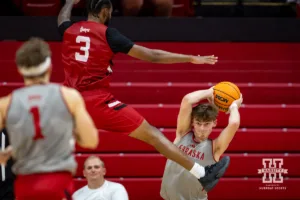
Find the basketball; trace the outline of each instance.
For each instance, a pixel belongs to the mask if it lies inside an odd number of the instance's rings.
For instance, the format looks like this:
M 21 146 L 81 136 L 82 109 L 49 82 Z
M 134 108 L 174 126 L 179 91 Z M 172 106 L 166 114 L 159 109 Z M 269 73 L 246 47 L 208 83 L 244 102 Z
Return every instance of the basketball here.
M 233 101 L 239 99 L 240 97 L 240 91 L 238 87 L 233 83 L 229 82 L 220 82 L 214 86 L 214 104 L 218 107 L 220 111 L 225 112 L 227 112 L 229 108 Z

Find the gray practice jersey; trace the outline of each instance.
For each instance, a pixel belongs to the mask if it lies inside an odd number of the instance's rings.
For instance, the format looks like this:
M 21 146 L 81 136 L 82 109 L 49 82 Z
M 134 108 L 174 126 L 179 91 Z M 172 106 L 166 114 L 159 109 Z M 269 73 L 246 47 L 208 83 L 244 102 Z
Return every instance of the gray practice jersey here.
M 207 193 L 203 189 L 197 178 L 184 168 L 171 160 L 167 160 L 163 177 L 161 188 L 161 196 L 166 200 L 207 200 Z M 182 137 L 180 141 L 175 144 L 181 150 L 188 155 L 189 158 L 198 163 L 202 166 L 210 165 L 215 163 L 212 150 L 213 147 L 212 140 L 208 139 L 200 143 L 194 141 L 194 134 L 192 131 Z
M 13 166 L 14 173 L 19 174 L 28 174 L 50 172 L 69 171 L 73 173 L 75 172 L 77 165 L 73 156 L 74 144 L 73 131 L 74 123 L 72 115 L 70 113 L 61 93 L 61 86 L 54 84 L 46 84 L 44 85 L 35 85 L 15 90 L 12 94 L 11 103 L 7 111 L 6 126 L 11 144 L 13 147 L 13 157 L 16 162 Z

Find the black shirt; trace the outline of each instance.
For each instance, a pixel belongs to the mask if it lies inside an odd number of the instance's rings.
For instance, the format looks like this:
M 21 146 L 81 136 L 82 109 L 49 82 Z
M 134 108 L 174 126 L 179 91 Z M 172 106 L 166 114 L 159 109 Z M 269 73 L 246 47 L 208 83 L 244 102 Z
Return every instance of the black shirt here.
M 119 52 L 127 54 L 133 46 L 134 44 L 132 41 L 120 33 L 117 29 L 108 27 L 106 31 L 106 34 L 107 42 L 111 49 L 115 54 Z M 58 27 L 60 34 L 63 35 L 66 30 L 73 24 L 71 21 L 65 21 Z
M 13 160 L 11 159 L 9 159 L 5 167 L 5 175 L 2 174 L 1 167 L 0 168 L 0 199 L 3 200 L 14 200 L 14 184 L 15 176 L 12 172 L 11 168 L 13 164 Z M 7 134 L 6 130 L 0 130 L 0 150 L 1 150 L 3 142 L 2 143 L 2 138 L 5 137 L 4 143 L 4 147 L 7 147 L 9 144 L 8 134 Z M 6 178 L 3 180 L 4 176 Z

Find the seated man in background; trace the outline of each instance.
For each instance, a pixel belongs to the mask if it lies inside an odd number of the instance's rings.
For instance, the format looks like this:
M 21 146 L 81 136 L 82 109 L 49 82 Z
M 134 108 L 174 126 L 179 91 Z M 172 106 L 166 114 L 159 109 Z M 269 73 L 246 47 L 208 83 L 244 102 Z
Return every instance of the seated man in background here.
M 160 16 L 164 16 L 168 17 L 171 16 L 172 12 L 173 0 L 112 0 L 113 5 L 114 9 L 122 10 L 121 11 L 121 12 L 123 16 L 136 16 L 141 15 Z
M 95 156 L 90 156 L 85 160 L 83 174 L 86 179 L 88 184 L 76 191 L 73 195 L 73 200 L 99 200 L 97 199 L 106 200 L 128 200 L 128 195 L 126 190 L 123 185 L 113 182 L 105 180 L 106 169 L 103 161 L 99 157 Z

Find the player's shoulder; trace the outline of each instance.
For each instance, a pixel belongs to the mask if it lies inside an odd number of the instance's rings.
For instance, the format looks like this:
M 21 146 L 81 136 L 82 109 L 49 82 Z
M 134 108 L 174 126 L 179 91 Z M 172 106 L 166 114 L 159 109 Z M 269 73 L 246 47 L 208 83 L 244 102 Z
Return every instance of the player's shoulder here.
M 65 95 L 70 96 L 73 98 L 80 98 L 81 96 L 80 94 L 76 89 L 65 86 L 61 86 L 61 88 L 60 88 L 62 93 Z
M 63 22 L 59 27 L 59 30 L 64 33 L 66 32 L 69 33 L 78 32 L 78 28 L 80 31 L 80 27 L 85 26 L 87 25 L 86 21 L 79 21 L 75 22 L 71 21 L 67 21 Z
M 71 113 L 74 113 L 78 105 L 79 106 L 84 104 L 84 103 L 83 99 L 80 93 L 75 89 L 64 86 L 62 86 L 61 89 L 62 98 L 63 98 Z
M 122 34 L 115 28 L 111 27 L 107 27 L 106 31 L 106 35 L 117 35 Z

